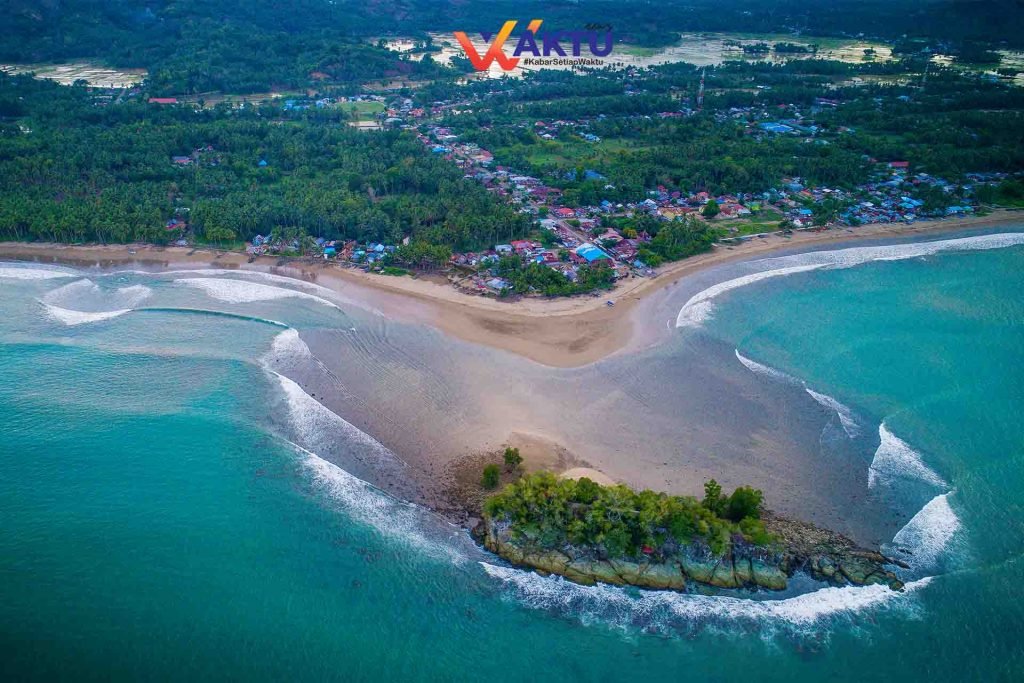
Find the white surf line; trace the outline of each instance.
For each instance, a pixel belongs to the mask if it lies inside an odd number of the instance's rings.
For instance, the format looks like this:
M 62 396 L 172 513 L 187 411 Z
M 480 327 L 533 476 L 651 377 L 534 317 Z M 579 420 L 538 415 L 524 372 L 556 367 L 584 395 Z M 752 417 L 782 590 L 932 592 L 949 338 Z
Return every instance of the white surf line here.
M 844 430 L 848 437 L 852 438 L 859 433 L 860 426 L 853 415 L 853 411 L 849 407 L 830 396 L 812 390 L 805 382 L 786 373 L 755 361 L 742 355 L 738 349 L 734 349 L 735 356 L 743 365 L 756 374 L 786 383 L 803 387 L 807 394 L 820 405 L 836 413 Z
M 302 464 L 312 478 L 315 487 L 341 506 L 344 511 L 358 521 L 371 527 L 390 538 L 406 543 L 430 556 L 460 564 L 466 561 L 476 546 L 467 545 L 466 538 L 461 529 L 435 515 L 430 511 L 411 502 L 400 500 L 324 459 L 314 452 L 292 442 L 288 442 L 304 457 Z M 429 519 L 449 528 L 451 532 L 447 538 L 433 539 L 419 526 L 424 519 Z
M 839 419 L 841 425 L 847 436 L 851 438 L 855 436 L 859 433 L 859 425 L 854 418 L 851 409 L 831 396 L 814 391 L 809 387 L 805 386 L 805 391 L 817 402 L 826 408 L 835 412 Z
M 154 277 L 169 275 L 201 275 L 208 278 L 217 279 L 230 279 L 218 277 L 227 275 L 237 281 L 250 282 L 246 280 L 238 280 L 238 278 L 249 277 L 270 282 L 290 288 L 295 288 L 309 292 L 314 292 L 322 298 L 326 299 L 333 305 L 332 299 L 336 299 L 344 304 L 353 306 L 379 317 L 385 317 L 383 312 L 361 300 L 347 296 L 338 291 L 300 278 L 274 274 L 256 270 L 248 270 L 215 268 L 178 269 L 157 271 L 139 270 L 111 270 L 108 275 L 125 274 L 139 274 Z
M 825 264 L 809 264 L 762 271 L 723 282 L 710 287 L 698 293 L 689 299 L 684 305 L 677 316 L 676 327 L 698 327 L 710 318 L 713 311 L 713 299 L 731 290 L 771 278 L 784 276 L 823 268 Z
M 101 312 L 86 312 L 67 309 L 43 302 L 39 302 L 44 306 L 49 317 L 68 326 L 74 326 L 108 320 L 121 316 L 132 311 L 132 309 L 125 309 Z
M 925 464 L 920 454 L 907 443 L 893 434 L 888 428 L 883 420 L 879 427 L 880 442 L 869 468 L 868 487 L 873 488 L 893 478 L 900 478 L 918 480 L 940 488 L 948 489 L 949 485 L 943 478 Z
M 889 550 L 893 556 L 907 563 L 916 572 L 930 572 L 936 570 L 939 561 L 962 526 L 959 518 L 948 501 L 954 491 L 934 496 L 894 537 Z
M 848 268 L 876 261 L 898 261 L 950 251 L 976 251 L 1010 247 L 1024 244 L 1024 233 L 998 233 L 961 238 L 871 247 L 851 247 L 837 250 L 808 252 L 789 256 L 768 258 L 749 262 L 753 264 L 764 264 L 773 267 L 716 284 L 694 295 L 680 308 L 675 327 L 698 327 L 709 319 L 713 311 L 713 299 L 731 290 L 771 278 L 825 268 Z
M 0 279 L 31 280 L 39 280 L 63 278 L 80 277 L 80 273 L 39 268 L 17 267 L 5 266 L 0 266 Z
M 98 322 L 115 318 L 130 312 L 152 294 L 152 290 L 142 285 L 135 285 L 108 290 L 104 290 L 86 277 L 58 287 L 46 293 L 38 300 L 44 307 L 49 317 L 70 326 Z M 80 305 L 86 299 L 91 299 L 94 303 L 99 300 L 104 304 L 117 306 L 115 309 L 103 311 L 84 311 L 71 307 L 74 303 Z
M 487 575 L 509 586 L 515 599 L 528 608 L 565 611 L 586 622 L 599 621 L 624 629 L 648 619 L 659 632 L 671 633 L 676 630 L 675 620 L 689 625 L 732 626 L 737 635 L 743 635 L 753 628 L 761 632 L 763 637 L 771 634 L 773 625 L 785 625 L 807 634 L 817 633 L 829 619 L 841 616 L 852 616 L 869 609 L 908 603 L 910 596 L 928 585 L 934 577 L 927 577 L 907 583 L 903 591 L 895 591 L 884 585 L 828 587 L 792 597 L 775 600 L 759 600 L 729 596 L 710 596 L 670 591 L 628 591 L 624 588 L 603 584 L 585 586 L 573 583 L 559 576 L 542 577 L 534 572 L 480 562 Z

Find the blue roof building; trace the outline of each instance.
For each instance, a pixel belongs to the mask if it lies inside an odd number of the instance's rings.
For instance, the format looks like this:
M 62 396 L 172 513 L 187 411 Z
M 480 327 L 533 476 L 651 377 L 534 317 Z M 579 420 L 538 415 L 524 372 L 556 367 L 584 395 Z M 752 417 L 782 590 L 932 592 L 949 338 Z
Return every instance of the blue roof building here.
M 784 124 L 773 122 L 766 122 L 759 124 L 762 129 L 768 132 L 775 133 L 785 133 L 792 132 L 793 128 Z
M 575 251 L 576 254 L 584 259 L 589 263 L 592 263 L 602 259 L 608 259 L 610 258 L 607 253 L 592 243 L 584 243 L 578 247 Z

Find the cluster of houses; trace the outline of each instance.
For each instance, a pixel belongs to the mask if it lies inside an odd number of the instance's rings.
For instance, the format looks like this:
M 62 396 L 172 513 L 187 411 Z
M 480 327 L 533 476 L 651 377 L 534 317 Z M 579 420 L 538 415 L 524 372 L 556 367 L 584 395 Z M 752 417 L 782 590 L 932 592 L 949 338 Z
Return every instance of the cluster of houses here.
M 412 98 L 367 94 L 348 97 L 285 99 L 284 111 L 321 108 L 349 102 L 374 101 L 386 108 L 377 118 L 379 123 L 409 130 L 433 153 L 457 165 L 468 179 L 473 179 L 523 213 L 534 217 L 546 238 L 541 241 L 511 239 L 483 252 L 453 254 L 452 264 L 465 275 L 459 282 L 472 291 L 498 294 L 509 285 L 499 275 L 497 268 L 500 258 L 517 257 L 523 264 L 534 263 L 556 270 L 573 282 L 582 267 L 610 267 L 617 278 L 654 274 L 638 256 L 651 237 L 644 232 L 621 234 L 602 219 L 647 215 L 658 220 L 671 221 L 693 216 L 703 219 L 710 201 L 718 205 L 713 220 L 735 234 L 777 221 L 802 229 L 822 221 L 818 208 L 824 205 L 839 210 L 827 218 L 849 225 L 869 223 L 910 222 L 923 217 L 972 213 L 971 201 L 953 198 L 972 195 L 969 183 L 965 192 L 941 179 L 921 173 L 913 173 L 907 161 L 876 162 L 878 171 L 869 182 L 853 190 L 809 186 L 800 178 L 784 178 L 779 187 L 757 193 L 726 193 L 715 196 L 703 191 L 690 193 L 658 186 L 636 201 L 620 202 L 605 199 L 591 206 L 564 206 L 561 190 L 539 179 L 497 164 L 492 153 L 437 122 L 446 114 L 472 110 L 477 100 L 432 102 L 429 106 L 418 106 Z M 735 107 L 713 112 L 716 121 L 739 123 L 755 140 L 789 135 L 813 144 L 829 144 L 825 133 L 844 133 L 850 129 L 822 129 L 815 119 L 819 113 L 840 105 L 836 99 L 819 98 L 803 112 L 793 105 Z M 399 246 L 349 241 L 320 241 L 316 244 L 323 258 L 368 267 L 380 266 Z M 575 120 L 538 120 L 519 124 L 547 141 L 566 136 L 597 144 L 602 139 L 592 132 L 592 124 L 605 115 Z M 940 211 L 927 211 L 915 188 L 938 189 L 950 195 L 949 205 Z M 252 254 L 298 251 L 299 245 L 277 242 L 258 236 L 247 249 Z M 171 159 L 176 166 L 219 161 L 211 146 Z M 605 190 L 615 190 L 598 168 L 569 171 L 565 179 L 573 180 L 579 171 L 585 179 L 603 183 Z M 678 110 L 649 115 L 630 115 L 626 118 L 675 118 L 695 114 L 687 98 Z M 168 230 L 187 230 L 187 220 L 176 218 L 168 223 Z M 977 184 L 1000 180 L 996 173 L 968 179 Z M 153 105 L 174 104 L 173 98 L 151 98 Z M 747 226 L 746 218 L 761 217 Z

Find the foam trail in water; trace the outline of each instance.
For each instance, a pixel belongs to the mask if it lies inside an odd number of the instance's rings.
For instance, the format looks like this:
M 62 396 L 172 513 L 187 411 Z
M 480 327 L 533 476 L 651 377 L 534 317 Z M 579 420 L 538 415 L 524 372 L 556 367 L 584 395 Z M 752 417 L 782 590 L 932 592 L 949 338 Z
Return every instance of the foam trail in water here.
M 285 365 L 289 365 L 313 358 L 306 343 L 301 339 L 297 329 L 289 328 L 274 337 L 270 350 L 261 359 L 265 367 L 273 366 L 278 367 Z
M 376 529 L 390 538 L 406 543 L 427 554 L 459 564 L 480 553 L 468 538 L 458 529 L 412 503 L 401 501 L 376 488 L 308 450 L 296 445 L 297 450 L 304 456 L 303 465 L 311 475 L 314 486 L 325 493 L 351 517 Z
M 894 537 L 889 552 L 895 557 L 904 561 L 917 573 L 935 570 L 939 560 L 961 527 L 960 521 L 948 500 L 952 492 L 938 495 L 925 505 Z
M 213 298 L 230 303 L 247 303 L 288 298 L 298 298 L 314 301 L 323 305 L 340 310 L 336 304 L 321 297 L 287 288 L 271 286 L 247 281 L 222 278 L 182 278 L 174 281 L 193 287 L 201 289 Z
M 781 371 L 759 363 L 742 355 L 736 348 L 734 351 L 737 359 L 747 368 L 756 374 L 784 382 L 796 384 L 802 384 L 799 380 Z
M 141 274 L 153 277 L 167 275 L 174 275 L 193 274 L 206 276 L 231 275 L 232 279 L 245 278 L 250 278 L 315 293 L 322 298 L 329 300 L 335 299 L 347 305 L 352 305 L 378 316 L 384 316 L 381 311 L 369 305 L 364 300 L 346 296 L 338 291 L 294 277 L 258 271 L 227 269 L 208 268 L 204 269 L 181 269 L 157 271 L 135 270 L 115 271 L 115 274 Z M 239 280 L 245 282 L 249 280 Z
M 767 265 L 765 270 L 735 278 L 708 288 L 691 297 L 682 308 L 677 317 L 676 327 L 698 327 L 709 318 L 713 310 L 713 299 L 731 290 L 771 278 L 824 268 L 847 268 L 875 261 L 893 261 L 910 259 L 950 251 L 976 251 L 1010 247 L 1024 244 L 1024 233 L 1003 233 L 935 241 L 871 247 L 857 247 L 828 251 L 809 252 L 790 256 L 763 259 L 752 263 Z
M 836 413 L 844 430 L 848 436 L 852 438 L 859 433 L 859 426 L 852 413 L 851 409 L 832 397 L 815 391 L 810 388 L 805 386 L 806 392 L 818 403 Z
M 713 311 L 713 299 L 731 290 L 767 279 L 821 268 L 825 264 L 810 264 L 763 271 L 740 277 L 717 284 L 702 291 L 690 298 L 679 312 L 676 323 L 676 327 L 697 327 L 709 319 Z
M 53 269 L 23 267 L 8 265 L 0 266 L 0 279 L 39 280 L 74 277 L 78 276 L 78 273 L 72 271 Z
M 49 304 L 44 303 L 47 313 L 51 318 L 69 326 L 98 322 L 115 318 L 127 313 L 131 312 L 131 309 L 124 309 L 111 311 L 95 312 L 89 312 L 66 309 Z
M 135 285 L 107 291 L 88 279 L 80 279 L 47 292 L 41 299 L 49 317 L 70 326 L 102 321 L 111 319 L 127 313 L 151 295 L 152 289 L 141 285 Z
M 736 348 L 734 352 L 737 358 L 743 365 L 756 374 L 775 380 L 791 384 L 802 386 L 808 394 L 818 403 L 836 413 L 847 436 L 852 438 L 859 433 L 859 425 L 854 417 L 851 409 L 832 397 L 815 391 L 807 386 L 804 382 L 781 371 L 759 363 L 742 355 Z
M 357 445 L 380 459 L 393 460 L 404 465 L 400 459 L 378 441 L 331 411 L 307 393 L 294 381 L 272 370 L 267 370 L 277 378 L 285 396 L 292 425 L 297 432 L 300 445 L 315 452 L 322 452 L 333 447 L 340 433 L 348 446 Z
M 902 440 L 895 436 L 883 422 L 879 427 L 880 442 L 869 469 L 868 487 L 872 489 L 882 483 L 887 483 L 894 478 L 899 478 L 919 480 L 941 488 L 948 488 L 948 483 L 923 462 L 919 453 Z
M 707 596 L 666 591 L 628 591 L 622 588 L 603 584 L 587 587 L 572 583 L 560 577 L 541 577 L 536 573 L 480 562 L 487 574 L 507 585 L 516 599 L 528 607 L 567 613 L 585 622 L 599 621 L 620 628 L 637 628 L 667 634 L 687 633 L 704 628 L 744 634 L 755 631 L 767 638 L 778 626 L 795 633 L 819 633 L 829 620 L 844 617 L 849 618 L 864 610 L 909 603 L 909 595 L 928 585 L 931 577 L 908 583 L 902 593 L 881 585 L 850 587 L 828 587 L 813 592 L 779 600 L 756 600 L 725 596 Z

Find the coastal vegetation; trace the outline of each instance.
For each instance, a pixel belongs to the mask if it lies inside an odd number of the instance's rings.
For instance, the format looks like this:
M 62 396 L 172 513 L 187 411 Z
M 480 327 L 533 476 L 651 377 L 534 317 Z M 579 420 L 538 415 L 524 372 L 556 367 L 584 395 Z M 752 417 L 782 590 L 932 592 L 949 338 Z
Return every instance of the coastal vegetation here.
M 565 296 L 587 292 L 599 289 L 610 289 L 613 285 L 614 281 L 611 269 L 603 266 L 587 267 L 578 268 L 576 280 L 572 281 L 561 273 L 537 263 L 524 263 L 517 257 L 502 257 L 497 266 L 497 274 L 508 281 L 512 293 L 520 294 L 535 291 L 546 296 Z
M 530 221 L 463 175 L 457 167 L 428 152 L 410 133 L 396 130 L 358 131 L 345 125 L 343 113 L 285 111 L 281 106 L 197 110 L 131 101 L 108 107 L 96 107 L 86 88 L 0 74 L 0 239 L 72 242 L 173 242 L 187 229 L 202 243 L 230 244 L 276 230 L 330 239 L 400 242 L 407 236 L 413 241 L 396 256 L 396 265 L 421 266 L 444 264 L 453 249 L 473 249 L 529 232 Z
M 778 35 L 798 27 L 805 36 L 845 36 L 866 34 L 898 41 L 903 51 L 921 51 L 916 39 L 942 40 L 945 49 L 971 62 L 992 59 L 992 46 L 1004 40 L 1009 47 L 1022 45 L 1016 22 L 1003 19 L 1020 10 L 1012 0 L 989 0 L 987 11 L 975 10 L 975 3 L 865 2 L 861 0 L 838 0 L 812 8 L 797 0 L 771 2 L 697 0 L 686 4 L 599 1 L 585 4 L 524 4 L 508 0 L 474 5 L 469 26 L 463 3 L 410 0 L 400 3 L 358 3 L 341 0 L 292 0 L 288 3 L 235 0 L 106 0 L 98 10 L 95 0 L 10 0 L 0 13 L 0 60 L 35 62 L 89 58 L 124 67 L 147 68 L 153 89 L 168 94 L 209 92 L 265 92 L 276 87 L 302 88 L 328 81 L 343 85 L 378 79 L 429 79 L 452 71 L 426 58 L 416 62 L 385 49 L 373 39 L 393 31 L 420 39 L 429 57 L 429 31 L 494 31 L 509 17 L 542 16 L 546 25 L 566 31 L 596 21 L 614 28 L 615 41 L 641 47 L 674 45 L 684 31 L 721 31 Z M 775 43 L 778 55 L 797 49 L 791 42 Z M 467 68 L 465 59 L 456 59 L 456 68 Z
M 778 590 L 786 587 L 789 577 L 801 570 L 816 579 L 840 585 L 882 583 L 898 591 L 903 585 L 886 566 L 894 562 L 875 551 L 860 548 L 842 536 L 799 522 L 764 515 L 762 491 L 743 485 L 727 496 L 713 479 L 706 483 L 703 500 L 646 490 L 635 491 L 624 485 L 602 486 L 587 478 L 565 479 L 543 471 L 523 476 L 484 501 L 482 522 L 472 531 L 483 545 L 510 562 L 586 584 L 598 582 L 633 585 L 646 588 L 684 590 L 689 582 L 723 588 L 751 587 Z
M 596 547 L 608 557 L 637 557 L 651 554 L 667 546 L 702 541 L 716 552 L 723 552 L 734 533 L 753 543 L 764 546 L 772 541 L 759 521 L 762 492 L 742 486 L 730 496 L 724 496 L 714 479 L 705 486 L 709 493 L 703 501 L 684 496 L 673 496 L 648 490 L 635 491 L 623 485 L 602 486 L 587 478 L 561 479 L 548 472 L 537 472 L 523 477 L 486 501 L 485 514 L 494 519 L 505 520 L 513 538 L 532 538 L 542 547 L 556 548 L 566 544 Z

